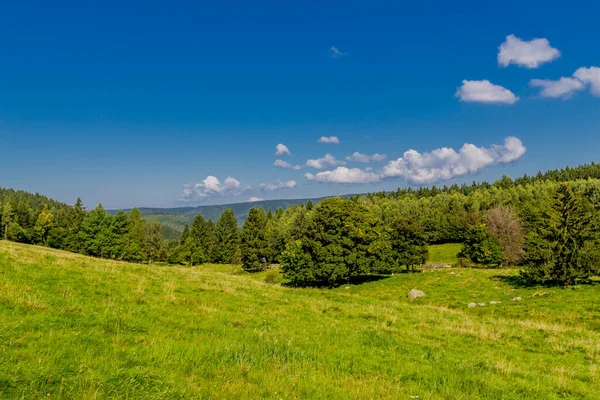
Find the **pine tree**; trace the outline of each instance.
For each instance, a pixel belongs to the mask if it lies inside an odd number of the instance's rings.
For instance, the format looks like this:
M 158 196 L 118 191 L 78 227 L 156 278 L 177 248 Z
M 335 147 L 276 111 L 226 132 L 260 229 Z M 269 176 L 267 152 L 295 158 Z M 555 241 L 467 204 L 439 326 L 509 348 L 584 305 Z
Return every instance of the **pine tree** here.
M 137 208 L 133 208 L 129 214 L 129 228 L 127 252 L 127 260 L 139 262 L 146 260 L 145 247 L 146 240 L 145 235 L 144 221 L 140 212 Z
M 188 224 L 185 224 L 184 229 L 181 236 L 180 240 L 180 244 L 183 245 L 187 242 L 186 241 L 190 238 L 190 232 Z
M 68 232 L 65 240 L 65 244 L 68 250 L 76 252 L 82 251 L 83 245 L 81 238 L 80 232 L 86 213 L 82 200 L 78 197 L 73 207 L 67 212 L 67 228 Z
M 104 221 L 106 217 L 106 212 L 101 203 L 96 208 L 87 214 L 83 220 L 81 225 L 81 229 L 79 233 L 82 243 L 82 252 L 88 255 L 100 257 L 102 254 L 102 239 L 100 235 L 103 228 Z
M 265 237 L 267 220 L 263 208 L 251 208 L 241 232 L 240 248 L 243 267 L 246 271 L 259 271 L 265 268 L 269 251 L 269 245 Z
M 157 221 L 151 220 L 153 221 L 145 221 L 144 225 L 145 235 L 145 248 L 147 260 L 150 262 L 160 261 L 161 257 L 162 233 L 162 225 Z
M 118 211 L 115 215 L 112 222 L 112 232 L 114 236 L 113 253 L 114 257 L 121 260 L 132 260 L 129 253 L 130 245 L 130 230 L 131 226 L 129 216 L 123 211 Z
M 8 228 L 11 223 L 13 220 L 13 213 L 11 205 L 9 201 L 6 201 L 3 208 L 2 219 L 3 226 L 4 228 L 4 239 L 8 239 Z
M 215 230 L 215 236 L 213 248 L 214 262 L 228 264 L 234 263 L 240 260 L 235 260 L 239 255 L 239 235 L 237 221 L 234 213 L 232 209 L 228 209 L 223 212 L 216 225 Z
M 563 183 L 559 187 L 554 197 L 554 201 L 551 208 L 544 210 L 543 215 L 535 226 L 534 231 L 529 234 L 528 239 L 526 258 L 526 269 L 520 273 L 528 280 L 541 283 L 552 282 L 567 285 L 573 284 L 579 279 L 586 279 L 593 274 L 598 262 L 594 244 L 597 240 L 597 217 L 594 213 L 594 206 L 587 197 L 575 191 L 571 184 Z

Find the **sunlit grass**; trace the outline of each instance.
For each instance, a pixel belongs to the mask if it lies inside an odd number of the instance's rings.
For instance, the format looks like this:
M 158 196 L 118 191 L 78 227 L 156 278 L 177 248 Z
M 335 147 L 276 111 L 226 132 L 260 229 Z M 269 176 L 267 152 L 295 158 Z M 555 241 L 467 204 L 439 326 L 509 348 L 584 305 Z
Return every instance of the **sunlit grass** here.
M 458 260 L 458 254 L 462 248 L 462 244 L 456 243 L 433 245 L 428 246 L 429 257 L 428 258 L 428 262 L 434 264 L 443 264 L 454 265 Z
M 515 270 L 451 269 L 397 275 L 374 282 L 331 289 L 299 289 L 283 287 L 267 275 L 272 271 L 250 276 L 235 266 L 208 265 L 191 268 L 138 265 L 100 260 L 52 250 L 0 241 L 0 398 L 132 398 L 155 399 L 184 398 L 408 398 L 419 395 L 419 399 L 600 398 L 600 285 L 585 285 L 567 289 L 519 287 Z M 427 296 L 414 300 L 405 298 L 411 288 L 423 290 Z M 469 302 L 486 302 L 486 307 L 466 308 Z M 523 301 L 510 301 L 519 295 Z

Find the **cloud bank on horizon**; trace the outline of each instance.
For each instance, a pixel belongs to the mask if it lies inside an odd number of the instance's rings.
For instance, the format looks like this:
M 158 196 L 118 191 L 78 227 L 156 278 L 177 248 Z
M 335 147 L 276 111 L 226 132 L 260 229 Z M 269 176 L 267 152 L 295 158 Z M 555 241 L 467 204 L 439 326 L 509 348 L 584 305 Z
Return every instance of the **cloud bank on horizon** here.
M 403 156 L 386 164 L 377 173 L 370 168 L 347 167 L 345 161 L 340 161 L 329 153 L 323 158 L 306 160 L 306 166 L 314 169 L 337 168 L 314 173 L 305 173 L 304 177 L 309 181 L 330 184 L 354 184 L 377 183 L 384 180 L 401 179 L 408 184 L 415 185 L 432 184 L 479 173 L 483 170 L 494 165 L 516 162 L 527 152 L 521 140 L 515 137 L 506 137 L 502 145 L 494 144 L 488 147 L 480 147 L 466 142 L 458 151 L 451 148 L 444 147 L 421 153 L 413 149 L 404 152 Z M 184 185 L 184 192 L 180 200 L 187 202 L 202 200 L 210 196 L 237 196 L 246 193 L 251 187 L 243 188 L 240 182 L 230 176 L 222 183 L 215 176 L 209 176 L 200 183 Z M 294 180 L 277 180 L 271 184 L 263 183 L 258 186 L 259 191 L 266 192 L 295 188 L 298 183 Z M 350 163 L 383 162 L 386 156 L 377 153 L 371 156 L 356 152 L 345 158 Z

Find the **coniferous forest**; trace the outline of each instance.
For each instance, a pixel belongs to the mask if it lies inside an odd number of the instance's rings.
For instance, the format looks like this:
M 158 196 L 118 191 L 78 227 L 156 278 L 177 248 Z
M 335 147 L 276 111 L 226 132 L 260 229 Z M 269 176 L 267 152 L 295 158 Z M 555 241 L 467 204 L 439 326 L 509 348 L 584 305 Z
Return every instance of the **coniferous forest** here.
M 427 244 L 462 243 L 458 266 L 520 266 L 522 278 L 530 282 L 570 285 L 599 273 L 600 257 L 600 164 L 585 165 L 526 176 L 513 180 L 506 176 L 493 183 L 475 183 L 471 185 L 413 188 L 341 198 L 331 198 L 278 210 L 251 209 L 241 229 L 232 210 L 225 210 L 217 221 L 206 220 L 198 214 L 190 228 L 186 226 L 179 239 L 164 239 L 159 221 L 145 221 L 137 209 L 108 213 L 101 204 L 88 211 L 79 198 L 72 207 L 40 195 L 0 188 L 0 216 L 1 238 L 17 242 L 36 244 L 102 258 L 135 262 L 179 264 L 192 266 L 207 263 L 242 264 L 249 273 L 264 270 L 279 263 L 285 276 L 294 285 L 334 285 L 362 275 L 391 273 L 416 270 L 426 262 Z

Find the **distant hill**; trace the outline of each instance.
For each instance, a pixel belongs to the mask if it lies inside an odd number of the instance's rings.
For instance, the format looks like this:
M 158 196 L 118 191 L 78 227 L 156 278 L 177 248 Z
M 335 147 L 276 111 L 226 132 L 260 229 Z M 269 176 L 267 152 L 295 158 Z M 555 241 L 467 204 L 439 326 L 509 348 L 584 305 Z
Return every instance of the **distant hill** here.
M 191 225 L 195 217 L 200 214 L 206 219 L 217 221 L 224 210 L 232 208 L 240 226 L 242 225 L 246 218 L 250 209 L 262 207 L 266 211 L 270 210 L 274 212 L 280 207 L 283 209 L 300 204 L 305 204 L 309 201 L 316 203 L 323 198 L 313 198 L 311 199 L 264 200 L 263 201 L 249 202 L 219 205 L 214 205 L 191 207 L 163 208 L 139 208 L 140 212 L 146 220 L 156 220 L 162 224 L 166 229 L 163 233 L 166 238 L 172 238 L 176 237 L 182 232 L 185 225 Z M 112 210 L 109 212 L 114 213 L 119 210 Z

